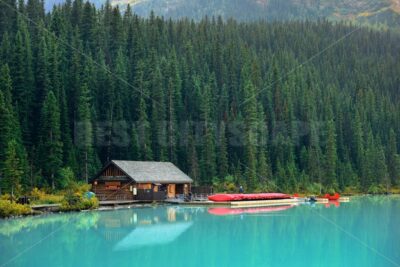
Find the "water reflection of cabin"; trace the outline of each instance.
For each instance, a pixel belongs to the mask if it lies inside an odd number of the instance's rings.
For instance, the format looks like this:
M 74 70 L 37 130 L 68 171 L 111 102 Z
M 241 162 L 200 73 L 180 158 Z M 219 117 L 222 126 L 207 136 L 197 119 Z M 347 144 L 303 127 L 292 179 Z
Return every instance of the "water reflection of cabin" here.
M 192 219 L 199 211 L 204 212 L 202 209 L 167 207 L 166 208 L 134 209 L 125 209 L 110 212 L 106 211 L 98 214 L 95 229 L 102 237 L 108 243 L 112 246 L 114 251 L 123 251 L 140 248 L 148 246 L 161 245 L 166 245 L 174 241 L 193 225 Z
M 91 180 L 92 185 L 92 189 L 100 200 L 162 200 L 166 198 L 173 198 L 187 194 L 190 190 L 192 179 L 189 177 L 173 164 L 169 162 L 126 161 L 112 160 Z

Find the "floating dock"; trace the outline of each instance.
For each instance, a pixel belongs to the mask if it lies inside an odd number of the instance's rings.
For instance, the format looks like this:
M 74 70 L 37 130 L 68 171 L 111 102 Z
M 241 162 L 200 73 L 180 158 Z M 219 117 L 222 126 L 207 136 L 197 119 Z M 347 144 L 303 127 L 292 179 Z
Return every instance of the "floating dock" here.
M 338 201 L 341 202 L 350 202 L 350 198 L 348 197 L 340 197 Z
M 61 204 L 42 204 L 38 205 L 33 205 L 31 206 L 32 210 L 37 211 L 54 212 L 56 212 L 60 210 L 61 206 Z
M 99 206 L 115 206 L 124 205 L 141 204 L 146 204 L 151 203 L 154 201 L 149 201 L 131 200 L 107 200 L 105 201 L 99 201 Z
M 230 202 L 230 206 L 234 208 L 237 207 L 254 207 L 273 206 L 277 206 L 295 204 L 305 201 L 302 199 L 296 198 L 292 198 L 290 199 L 284 199 L 266 200 L 246 201 L 238 201 Z
M 260 207 L 273 206 L 288 205 L 292 205 L 300 203 L 303 203 L 305 200 L 301 198 L 293 198 L 289 199 L 266 200 L 244 201 L 238 201 L 224 202 L 202 201 L 179 202 L 175 201 L 165 201 L 166 203 L 171 204 L 185 205 L 194 206 L 199 206 L 222 207 L 230 207 L 234 208 L 247 207 Z
M 286 199 L 266 200 L 244 201 L 219 202 L 208 201 L 192 201 L 186 202 L 182 201 L 168 200 L 164 203 L 181 205 L 198 206 L 224 207 L 240 208 L 243 207 L 261 207 L 274 206 L 289 205 L 293 205 L 306 202 L 305 198 L 292 198 L 290 199 Z M 317 198 L 317 203 L 323 204 L 331 202 L 327 198 Z M 343 197 L 338 200 L 340 202 L 348 202 L 351 200 L 347 197 Z

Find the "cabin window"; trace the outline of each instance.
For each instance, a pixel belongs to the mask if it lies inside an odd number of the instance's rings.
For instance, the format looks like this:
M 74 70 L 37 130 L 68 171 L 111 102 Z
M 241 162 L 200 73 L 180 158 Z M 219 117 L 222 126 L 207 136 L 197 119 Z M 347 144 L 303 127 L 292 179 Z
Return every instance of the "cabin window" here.
M 138 184 L 138 189 L 140 189 L 147 190 L 152 189 L 152 184 Z
M 121 182 L 105 182 L 105 188 L 108 190 L 117 190 L 121 188 Z

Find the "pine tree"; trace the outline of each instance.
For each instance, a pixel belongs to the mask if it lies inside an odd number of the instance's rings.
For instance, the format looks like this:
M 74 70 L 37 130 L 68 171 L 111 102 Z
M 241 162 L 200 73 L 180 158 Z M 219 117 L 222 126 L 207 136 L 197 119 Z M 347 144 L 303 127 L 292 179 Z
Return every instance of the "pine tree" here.
M 24 174 L 24 170 L 23 161 L 18 154 L 18 143 L 13 139 L 8 142 L 6 150 L 4 163 L 2 164 L 3 182 L 2 180 L 3 186 L 6 190 L 6 192 L 13 193 L 18 193 L 21 189 L 20 184 L 22 180 Z
M 61 88 L 60 93 L 60 128 L 62 129 L 61 134 L 61 138 L 63 142 L 63 165 L 71 167 L 74 173 L 78 173 L 78 163 L 76 158 L 76 154 L 75 147 L 73 143 L 71 131 L 75 131 L 75 129 L 71 129 L 70 121 L 69 116 L 69 111 L 67 103 L 67 99 L 64 88 Z
M 333 121 L 332 119 L 327 122 L 327 137 L 326 141 L 325 162 L 325 184 L 329 187 L 335 189 L 336 191 L 338 187 L 337 182 L 337 175 L 336 171 L 337 167 L 337 160 L 338 162 L 337 156 L 336 139 L 335 126 Z
M 6 150 L 8 143 L 12 138 L 12 114 L 10 110 L 9 111 L 9 107 L 6 103 L 3 91 L 0 90 L 0 164 L 5 161 L 6 155 Z
M 388 166 L 388 170 L 390 178 L 391 184 L 396 185 L 398 185 L 400 181 L 400 156 L 397 152 L 397 146 L 396 137 L 395 133 L 393 129 L 391 129 L 389 134 L 388 149 L 388 153 L 387 151 L 388 157 L 387 156 Z
M 176 82 L 172 78 L 168 78 L 166 82 L 167 82 L 167 93 L 166 97 L 167 111 L 167 150 L 168 160 L 172 162 L 176 162 L 177 160 L 176 151 L 177 153 L 177 126 L 175 108 L 176 110 L 175 103 L 175 86 L 174 82 Z
M 265 116 L 262 105 L 260 104 L 259 103 L 258 110 L 258 152 L 257 156 L 258 162 L 257 169 L 258 175 L 262 181 L 260 182 L 266 183 L 271 177 L 271 172 L 267 157 L 267 149 L 268 149 L 267 145 L 269 140 L 268 135 L 268 130 L 267 125 L 265 121 Z
M 201 167 L 201 177 L 202 183 L 206 184 L 210 184 L 212 180 L 215 176 L 217 174 L 215 152 L 216 154 L 215 143 L 215 131 L 214 126 L 211 121 L 210 87 L 209 84 L 205 84 L 203 88 L 202 96 L 201 101 L 201 114 L 200 116 L 203 127 L 202 132 L 202 146 L 200 163 Z
M 357 167 L 359 171 L 359 176 L 361 176 L 363 171 L 363 164 L 362 164 L 364 160 L 363 158 L 364 154 L 364 148 L 363 141 L 364 137 L 363 133 L 362 124 L 359 112 L 357 110 L 353 121 L 352 134 L 352 149 L 351 149 L 353 157 L 353 161 Z
M 40 157 L 39 161 L 44 175 L 47 179 L 52 188 L 55 189 L 56 183 L 56 175 L 60 168 L 62 164 L 62 145 L 60 123 L 60 113 L 58 104 L 54 94 L 51 90 L 47 95 L 44 102 L 41 114 L 40 133 L 40 138 L 39 149 Z
M 1 63 L 3 64 L 7 64 L 11 63 L 12 59 L 11 60 L 12 52 L 12 48 L 10 38 L 8 32 L 5 32 L 2 37 L 2 39 L 0 49 L 0 55 Z
M 12 102 L 12 93 L 13 89 L 9 70 L 8 65 L 3 65 L 0 70 L 0 163 L 5 157 L 5 150 L 9 141 L 14 139 L 18 142 L 22 141 L 21 140 L 19 123 L 16 116 Z
M 226 130 L 226 126 L 224 121 L 221 121 L 220 124 L 219 128 L 218 151 L 218 158 L 217 156 L 218 163 L 218 174 L 220 179 L 221 179 L 225 178 L 228 174 L 228 156 L 227 149 Z
M 307 171 L 309 174 L 312 181 L 315 182 L 322 183 L 323 173 L 322 175 L 323 169 L 322 171 L 323 161 L 322 154 L 320 146 L 318 127 L 318 126 L 316 121 L 311 121 L 310 124 L 310 145 L 308 149 L 308 162 Z
M 258 139 L 256 134 L 257 128 L 257 104 L 255 96 L 255 89 L 251 81 L 249 80 L 245 82 L 244 93 L 244 108 L 245 130 L 245 148 L 246 167 L 247 185 L 250 190 L 254 190 L 257 185 L 257 160 L 256 155 L 257 151 L 256 147 Z
M 165 140 L 166 132 L 166 111 L 164 90 L 163 79 L 160 69 L 155 58 L 155 56 L 153 53 L 151 62 L 152 66 L 153 66 L 150 73 L 149 89 L 151 93 L 151 118 L 152 140 L 152 150 L 154 154 L 156 160 L 162 161 L 166 160 L 166 138 Z
M 388 170 L 386 163 L 386 158 L 384 149 L 381 143 L 381 142 L 380 138 L 377 138 L 374 154 L 375 159 L 374 160 L 374 183 L 377 184 L 383 185 L 388 189 L 390 186 L 390 180 Z
M 196 147 L 196 142 L 192 134 L 189 134 L 188 139 L 188 161 L 189 173 L 190 177 L 194 180 L 195 184 L 199 183 L 200 176 L 198 155 Z
M 32 56 L 30 35 L 27 29 L 25 22 L 20 18 L 18 25 L 19 30 L 16 35 L 13 54 L 12 75 L 14 91 L 13 97 L 14 101 L 18 106 L 18 115 L 21 126 L 21 128 L 24 144 L 28 145 L 32 144 L 31 136 L 32 124 L 32 117 L 31 113 L 33 92 L 34 90 L 34 76 L 32 66 Z
M 91 118 L 91 102 L 89 90 L 87 84 L 83 84 L 80 91 L 79 104 L 78 102 L 77 118 L 75 134 L 75 144 L 78 148 L 79 160 L 81 167 L 79 174 L 83 177 L 86 182 L 88 182 L 89 176 L 93 174 L 95 170 L 93 170 L 94 164 L 95 166 L 93 151 L 93 128 Z
M 35 61 L 36 63 L 35 68 L 35 86 L 36 90 L 34 93 L 35 97 L 34 104 L 33 116 L 34 120 L 33 123 L 35 126 L 39 124 L 38 118 L 40 118 L 41 111 L 43 110 L 43 104 L 50 89 L 49 68 L 48 55 L 48 51 L 46 41 L 44 36 L 42 36 L 38 47 Z M 33 139 L 38 143 L 39 139 L 36 134 Z
M 134 124 L 132 127 L 130 135 L 129 156 L 130 159 L 135 160 L 139 160 L 140 158 L 140 157 L 139 150 L 140 152 L 139 144 L 138 133 L 137 128 L 138 128 L 137 124 Z
M 375 146 L 375 140 L 371 129 L 369 129 L 367 135 L 366 134 L 365 147 L 364 154 L 362 159 L 361 166 L 362 175 L 361 180 L 361 185 L 363 190 L 366 191 L 371 187 L 376 179 L 375 175 L 374 177 L 375 171 L 375 162 L 374 162 L 376 157 L 375 154 L 376 149 Z
M 0 2 L 0 37 L 3 36 L 4 32 L 11 32 L 15 29 L 17 21 L 17 12 L 16 1 L 12 0 L 8 0 Z
M 139 101 L 139 105 L 137 113 L 139 114 L 138 122 L 138 126 L 139 148 L 139 158 L 142 160 L 152 160 L 153 158 L 151 146 L 151 139 L 150 124 L 148 120 L 147 113 L 146 105 L 145 101 L 143 97 L 141 97 Z

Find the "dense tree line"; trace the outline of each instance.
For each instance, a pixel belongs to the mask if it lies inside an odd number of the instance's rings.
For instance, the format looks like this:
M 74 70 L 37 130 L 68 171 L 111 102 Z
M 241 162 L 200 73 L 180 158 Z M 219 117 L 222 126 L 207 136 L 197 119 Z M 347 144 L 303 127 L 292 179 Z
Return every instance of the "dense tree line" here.
M 19 1 L 1 1 L 0 26 L 0 167 L 2 192 L 39 186 L 62 188 L 68 183 L 65 173 L 74 173 L 78 180 L 86 181 L 107 161 L 113 159 L 171 161 L 191 176 L 198 185 L 233 181 L 246 185 L 248 189 L 290 191 L 304 190 L 313 185 L 322 184 L 326 190 L 342 190 L 350 186 L 365 191 L 377 185 L 388 187 L 400 184 L 400 36 L 390 32 L 380 32 L 327 22 L 247 23 L 206 18 L 197 23 L 189 20 L 172 21 L 151 15 L 147 20 L 133 14 L 129 8 L 124 12 L 107 4 L 100 9 L 79 0 L 56 7 L 47 15 L 40 0 Z

